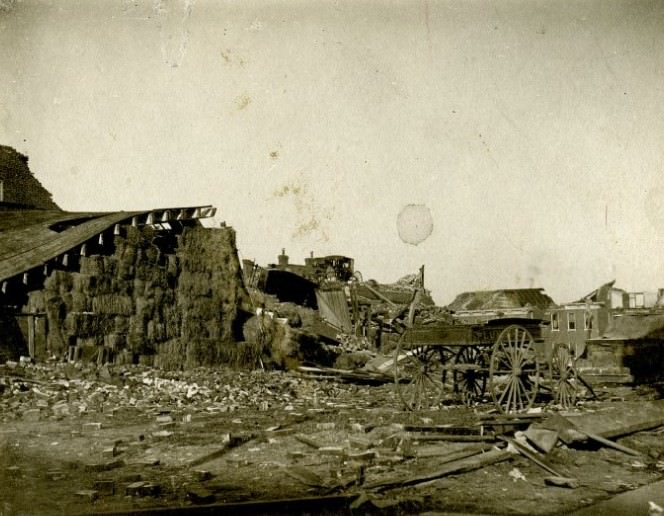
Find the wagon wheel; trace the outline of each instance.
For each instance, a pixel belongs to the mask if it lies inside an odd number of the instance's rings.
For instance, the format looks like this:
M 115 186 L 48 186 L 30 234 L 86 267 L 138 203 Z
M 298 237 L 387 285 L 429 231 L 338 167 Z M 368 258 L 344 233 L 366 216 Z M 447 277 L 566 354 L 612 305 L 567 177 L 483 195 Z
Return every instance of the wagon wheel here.
M 438 351 L 442 367 L 442 381 L 444 389 L 451 392 L 454 387 L 454 381 L 455 383 L 453 372 L 454 364 L 457 353 L 455 349 L 442 346 L 435 346 Z
M 491 356 L 489 373 L 491 393 L 495 403 L 501 411 L 506 413 L 530 408 L 534 402 L 538 387 L 539 367 L 534 346 L 534 340 L 530 332 L 520 325 L 510 325 L 502 331 L 493 347 Z
M 476 347 L 472 346 L 464 346 L 458 353 L 455 358 L 455 362 L 457 366 L 454 372 L 454 389 L 456 393 L 460 394 L 462 400 L 467 406 L 481 399 L 485 392 L 486 388 L 486 355 Z
M 421 345 L 412 347 L 404 347 L 403 334 L 398 343 L 394 358 L 395 384 L 399 396 L 405 407 L 409 410 L 415 410 L 440 407 L 445 388 L 444 379 L 446 371 L 443 366 L 443 359 L 440 349 L 436 346 Z
M 569 408 L 574 406 L 576 402 L 579 382 L 575 367 L 573 355 L 568 344 L 562 343 L 556 343 L 553 348 L 551 360 L 551 380 L 554 398 L 554 402 L 560 405 L 564 408 Z

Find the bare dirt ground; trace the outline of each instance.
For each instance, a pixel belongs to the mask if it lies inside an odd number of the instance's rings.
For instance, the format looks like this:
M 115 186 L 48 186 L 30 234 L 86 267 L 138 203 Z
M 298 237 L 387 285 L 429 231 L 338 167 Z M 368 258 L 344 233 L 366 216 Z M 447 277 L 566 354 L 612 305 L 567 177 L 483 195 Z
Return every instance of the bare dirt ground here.
M 492 411 L 491 403 L 468 407 L 456 404 L 431 412 L 404 412 L 391 384 L 368 386 L 305 378 L 294 373 L 255 371 L 201 370 L 184 373 L 165 373 L 141 367 L 98 369 L 59 364 L 43 366 L 1 366 L 2 391 L 0 397 L 0 515 L 84 514 L 174 507 L 345 494 L 362 496 L 346 513 L 361 514 L 371 512 L 409 514 L 432 512 L 487 514 L 563 514 L 664 478 L 664 440 L 659 429 L 637 432 L 617 441 L 642 453 L 638 458 L 610 448 L 590 445 L 558 446 L 546 456 L 550 465 L 577 481 L 577 488 L 553 487 L 543 481 L 551 475 L 518 453 L 496 463 L 404 487 L 401 482 L 439 470 L 445 459 L 485 446 L 487 450 L 498 443 L 427 441 L 420 434 L 404 430 L 406 425 L 450 425 L 467 427 L 478 424 L 478 415 Z M 637 407 L 641 401 L 658 397 L 654 391 L 625 389 L 604 391 L 603 400 L 583 403 L 575 412 L 591 413 L 626 405 Z

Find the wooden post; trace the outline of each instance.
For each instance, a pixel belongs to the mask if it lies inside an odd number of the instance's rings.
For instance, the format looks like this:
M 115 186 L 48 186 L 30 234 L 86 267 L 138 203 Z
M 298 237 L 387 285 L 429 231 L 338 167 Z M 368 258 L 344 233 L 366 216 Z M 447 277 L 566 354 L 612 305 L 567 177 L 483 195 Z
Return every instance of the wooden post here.
M 28 315 L 28 349 L 29 355 L 33 360 L 36 359 L 35 340 L 35 315 Z

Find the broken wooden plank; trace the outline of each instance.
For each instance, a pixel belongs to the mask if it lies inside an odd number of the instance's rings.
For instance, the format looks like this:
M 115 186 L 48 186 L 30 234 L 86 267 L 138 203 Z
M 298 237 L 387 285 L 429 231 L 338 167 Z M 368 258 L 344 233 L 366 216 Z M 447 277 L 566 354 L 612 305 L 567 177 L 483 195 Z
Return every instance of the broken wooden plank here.
M 614 442 L 599 435 L 591 432 L 581 431 L 583 433 L 590 439 L 606 446 L 617 450 L 632 456 L 642 456 L 643 454 L 638 451 L 619 444 Z
M 609 409 L 581 415 L 565 415 L 566 419 L 572 423 L 579 430 L 591 432 L 607 439 L 613 439 L 641 431 L 653 429 L 664 424 L 664 399 L 646 402 L 623 402 Z
M 404 425 L 404 430 L 408 432 L 424 432 L 433 433 L 435 432 L 447 434 L 462 435 L 469 435 L 482 434 L 484 429 L 480 426 L 464 426 L 442 425 Z
M 565 477 L 552 476 L 544 478 L 545 485 L 553 486 L 558 487 L 563 487 L 573 489 L 580 487 L 580 482 L 576 479 Z
M 291 477 L 310 487 L 328 487 L 327 484 L 319 474 L 303 466 L 293 465 L 288 467 L 284 468 L 284 472 Z
M 244 435 L 237 435 L 233 436 L 229 434 L 226 437 L 227 440 L 221 448 L 202 456 L 188 462 L 185 466 L 189 468 L 197 466 L 216 459 L 222 456 L 231 449 L 247 442 L 251 440 L 254 436 L 250 434 Z
M 350 510 L 350 505 L 359 496 L 355 494 L 341 494 L 337 495 L 316 496 L 297 498 L 275 499 L 217 503 L 201 506 L 191 505 L 191 501 L 185 505 L 177 505 L 166 508 L 139 508 L 134 506 L 130 509 L 109 512 L 96 510 L 94 514 L 102 514 L 106 516 L 131 516 L 163 514 L 189 515 L 196 516 L 218 514 L 226 515 L 291 514 L 348 514 Z
M 558 441 L 559 436 L 558 431 L 538 428 L 531 426 L 523 433 L 526 437 L 537 449 L 547 455 L 555 446 Z
M 319 449 L 324 446 L 323 444 L 319 443 L 312 439 L 308 438 L 308 437 L 301 434 L 295 434 L 293 437 L 300 442 L 309 446 L 315 449 Z
M 494 433 L 488 433 L 484 435 L 467 435 L 455 434 L 447 435 L 443 434 L 425 435 L 421 435 L 413 436 L 413 440 L 421 442 L 430 442 L 434 441 L 447 442 L 494 442 L 498 440 Z
M 556 471 L 553 467 L 546 463 L 543 459 L 538 457 L 524 446 L 514 439 L 503 436 L 499 437 L 510 445 L 522 455 L 552 475 L 558 477 L 563 477 L 563 475 Z
M 642 456 L 642 453 L 614 442 L 597 433 L 580 428 L 573 423 L 570 419 L 556 414 L 539 426 L 553 427 L 558 431 L 562 440 L 569 444 L 573 442 L 589 439 L 627 454 L 634 456 Z
M 508 421 L 519 420 L 521 419 L 526 420 L 541 419 L 548 416 L 548 414 L 543 412 L 539 412 L 537 413 L 489 413 L 479 414 L 478 417 L 481 421 L 492 420 L 504 420 Z
M 430 473 L 413 477 L 388 478 L 388 479 L 364 485 L 365 489 L 370 489 L 383 490 L 393 488 L 422 484 L 448 475 L 465 473 L 488 465 L 507 460 L 512 459 L 512 454 L 505 450 L 495 448 L 485 453 L 477 453 L 469 457 L 453 461 L 448 463 L 443 467 Z
M 357 369 L 359 370 L 340 369 L 323 367 L 299 366 L 297 369 L 298 372 L 311 377 L 319 379 L 336 379 L 346 381 L 351 381 L 375 383 L 386 383 L 395 381 L 393 376 L 378 372 L 373 372 Z
M 415 451 L 416 457 L 419 458 L 438 457 L 438 464 L 441 464 L 461 459 L 472 456 L 478 453 L 485 452 L 491 450 L 494 446 L 486 444 L 478 444 L 467 446 L 457 450 L 451 451 L 449 446 L 435 446 L 437 445 L 418 447 Z

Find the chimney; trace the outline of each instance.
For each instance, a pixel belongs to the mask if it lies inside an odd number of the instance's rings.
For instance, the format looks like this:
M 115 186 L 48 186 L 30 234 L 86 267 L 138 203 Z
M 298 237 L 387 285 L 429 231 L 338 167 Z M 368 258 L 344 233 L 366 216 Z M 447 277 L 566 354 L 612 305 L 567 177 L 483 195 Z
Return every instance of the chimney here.
M 279 267 L 284 267 L 288 266 L 289 261 L 289 257 L 285 254 L 285 248 L 282 248 L 282 252 L 281 253 L 278 257 L 278 263 Z

